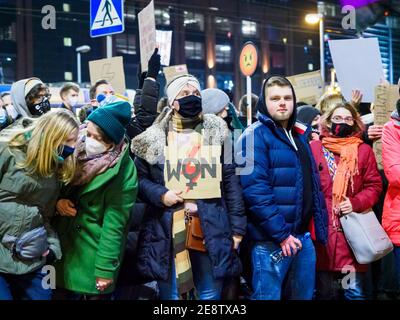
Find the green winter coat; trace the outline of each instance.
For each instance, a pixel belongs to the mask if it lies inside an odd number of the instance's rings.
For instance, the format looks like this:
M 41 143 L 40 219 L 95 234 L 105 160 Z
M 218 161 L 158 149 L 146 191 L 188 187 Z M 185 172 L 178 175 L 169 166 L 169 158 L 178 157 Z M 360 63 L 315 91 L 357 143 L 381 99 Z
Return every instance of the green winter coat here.
M 55 211 L 55 205 L 59 195 L 60 185 L 56 176 L 46 178 L 42 178 L 28 175 L 24 169 L 17 168 L 16 163 L 20 163 L 24 161 L 26 155 L 23 150 L 13 148 L 11 153 L 9 148 L 7 142 L 0 142 L 0 273 L 19 274 L 24 274 L 37 270 L 45 264 L 45 258 L 33 260 L 21 260 L 13 256 L 10 246 L 5 244 L 2 239 L 6 235 L 14 236 L 18 238 L 23 234 L 36 228 L 44 225 L 48 234 L 48 239 L 49 247 L 55 254 L 59 260 L 61 257 L 61 250 L 59 241 L 57 235 L 50 225 L 50 220 Z
M 96 277 L 115 280 L 113 284 L 101 293 L 111 293 L 114 289 L 123 255 L 130 217 L 130 212 L 135 202 L 138 189 L 138 181 L 135 166 L 129 155 L 128 145 L 123 152 L 120 159 L 114 167 L 97 176 L 89 183 L 78 190 L 75 202 L 78 214 L 74 217 L 66 217 L 56 216 L 54 225 L 59 235 L 62 246 L 63 258 L 55 264 L 57 279 L 57 286 L 79 293 L 96 294 L 100 293 L 96 288 Z

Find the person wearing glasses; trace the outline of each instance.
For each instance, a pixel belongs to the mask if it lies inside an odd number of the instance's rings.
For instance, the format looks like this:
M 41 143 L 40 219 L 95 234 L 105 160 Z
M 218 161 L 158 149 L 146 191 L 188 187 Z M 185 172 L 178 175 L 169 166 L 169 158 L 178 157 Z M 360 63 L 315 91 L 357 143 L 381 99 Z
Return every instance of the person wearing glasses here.
M 33 77 L 26 79 L 20 80 L 14 83 L 11 88 L 11 98 L 14 109 L 14 114 L 13 118 L 15 118 L 14 122 L 9 123 L 7 127 L 4 128 L 1 133 L 1 137 L 8 137 L 13 133 L 8 129 L 16 129 L 25 128 L 32 124 L 32 118 L 37 118 L 50 111 L 50 99 L 51 95 L 47 86 L 38 78 Z
M 328 244 L 324 246 L 316 243 L 317 265 L 316 298 L 320 300 L 338 299 L 343 297 L 347 300 L 362 300 L 368 297 L 365 286 L 366 282 L 366 272 L 369 266 L 358 264 L 346 240 L 339 220 L 340 216 L 353 212 L 362 213 L 372 208 L 378 201 L 382 188 L 381 178 L 378 172 L 376 160 L 371 147 L 363 142 L 361 138 L 364 126 L 355 108 L 349 103 L 344 102 L 337 105 L 323 116 L 320 123 L 321 133 L 320 140 L 311 142 L 311 147 L 320 176 L 321 184 L 328 211 Z M 349 284 L 344 278 L 350 271 L 356 277 L 352 278 Z

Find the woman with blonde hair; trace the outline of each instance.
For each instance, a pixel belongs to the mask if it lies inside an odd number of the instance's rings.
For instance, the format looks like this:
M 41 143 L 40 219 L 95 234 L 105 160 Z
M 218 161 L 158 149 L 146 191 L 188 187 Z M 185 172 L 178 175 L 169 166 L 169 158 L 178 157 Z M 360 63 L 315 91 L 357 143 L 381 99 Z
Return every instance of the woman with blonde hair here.
M 317 103 L 316 108 L 320 111 L 322 115 L 328 112 L 334 108 L 337 104 L 345 102 L 345 99 L 341 93 L 339 93 L 325 92 L 320 98 L 318 102 Z
M 54 213 L 57 199 L 59 195 L 60 182 L 69 183 L 75 174 L 75 162 L 72 155 L 77 138 L 79 126 L 73 114 L 66 110 L 58 110 L 49 112 L 33 122 L 28 128 L 15 131 L 14 135 L 6 141 L 0 142 L 0 300 L 24 299 L 41 300 L 49 300 L 51 296 L 51 289 L 47 289 L 42 286 L 43 277 L 42 268 L 45 264 L 50 264 L 56 259 L 61 259 L 60 243 L 56 234 L 50 225 L 50 220 Z
M 362 300 L 367 298 L 365 286 L 365 275 L 369 265 L 358 264 L 352 251 L 347 242 L 340 223 L 340 217 L 353 212 L 360 214 L 369 210 L 378 202 L 382 187 L 382 182 L 378 170 L 374 154 L 370 146 L 364 143 L 361 139 L 364 127 L 359 115 L 353 106 L 348 103 L 343 103 L 336 106 L 325 114 L 321 121 L 321 140 L 311 142 L 311 147 L 316 164 L 319 169 L 322 190 L 324 194 L 328 212 L 328 242 L 326 246 L 316 243 L 317 261 L 317 299 L 324 300 L 336 299 L 342 294 L 346 300 Z M 355 277 L 352 285 L 347 288 L 341 288 L 337 285 L 345 275 L 342 271 L 349 268 L 355 272 Z

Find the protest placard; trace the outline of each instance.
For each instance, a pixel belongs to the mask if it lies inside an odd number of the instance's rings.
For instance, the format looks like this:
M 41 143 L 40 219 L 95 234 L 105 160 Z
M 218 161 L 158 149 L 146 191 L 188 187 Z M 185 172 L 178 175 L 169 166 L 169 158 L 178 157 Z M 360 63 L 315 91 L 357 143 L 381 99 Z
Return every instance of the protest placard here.
M 384 77 L 383 67 L 378 40 L 377 38 L 358 38 L 360 39 L 340 40 L 333 40 L 329 41 L 329 45 L 332 58 L 336 72 L 339 85 L 342 93 L 347 101 L 351 101 L 351 96 L 352 90 L 359 89 L 363 94 L 362 102 L 373 102 L 375 88 Z
M 168 31 L 156 30 L 156 39 L 157 45 L 159 49 L 159 53 L 161 57 L 161 65 L 168 66 L 169 66 L 170 62 L 171 51 L 172 39 L 172 31 Z
M 111 58 L 91 61 L 89 63 L 90 78 L 92 86 L 98 79 L 104 79 L 110 82 L 114 89 L 116 93 L 125 94 L 126 89 L 125 82 L 125 77 L 123 65 L 123 57 L 115 57 Z
M 187 74 L 188 72 L 187 65 L 185 64 L 183 65 L 177 65 L 168 67 L 164 67 L 163 70 L 166 79 L 166 83 L 168 83 L 175 77 L 179 75 Z
M 296 75 L 288 77 L 288 79 L 291 83 L 294 88 L 296 95 L 296 100 L 299 102 L 303 102 L 310 105 L 315 105 L 323 93 L 324 88 L 322 79 L 320 71 L 316 71 L 314 72 L 310 72 Z
M 154 4 L 153 0 L 143 9 L 143 10 L 139 12 L 138 17 L 139 30 L 140 46 L 140 56 L 142 71 L 143 72 L 147 71 L 148 67 L 148 62 L 156 47 L 156 30 L 155 23 Z
M 168 137 L 168 146 L 165 147 L 164 152 L 165 159 L 164 172 L 165 185 L 170 190 L 182 191 L 181 197 L 185 199 L 201 199 L 220 198 L 221 194 L 220 185 L 222 173 L 222 166 L 220 162 L 221 150 L 221 146 L 207 145 L 202 144 L 202 136 L 195 132 L 178 135 L 172 131 Z
M 398 99 L 400 98 L 399 93 L 399 87 L 396 85 L 380 85 L 375 88 L 374 110 L 373 108 L 374 120 L 374 125 L 383 125 L 389 121 L 391 114 L 396 108 L 396 104 Z M 382 156 L 382 143 L 380 138 L 379 140 L 375 141 L 373 147 L 379 169 L 383 169 Z

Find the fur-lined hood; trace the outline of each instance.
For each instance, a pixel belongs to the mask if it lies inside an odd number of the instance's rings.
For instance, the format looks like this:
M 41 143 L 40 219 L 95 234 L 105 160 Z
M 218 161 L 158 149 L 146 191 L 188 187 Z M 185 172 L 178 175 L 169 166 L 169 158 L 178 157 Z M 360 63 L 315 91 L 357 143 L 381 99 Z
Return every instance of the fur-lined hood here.
M 131 151 L 137 156 L 147 161 L 149 164 L 153 165 L 157 163 L 162 163 L 164 156 L 164 148 L 166 145 L 166 133 L 168 132 L 172 114 L 172 110 L 166 107 L 156 120 L 152 126 L 142 133 L 134 138 L 131 143 Z M 204 145 L 223 145 L 225 140 L 229 134 L 229 130 L 224 120 L 217 116 L 212 114 L 205 114 L 203 117 L 203 133 L 202 133 Z

